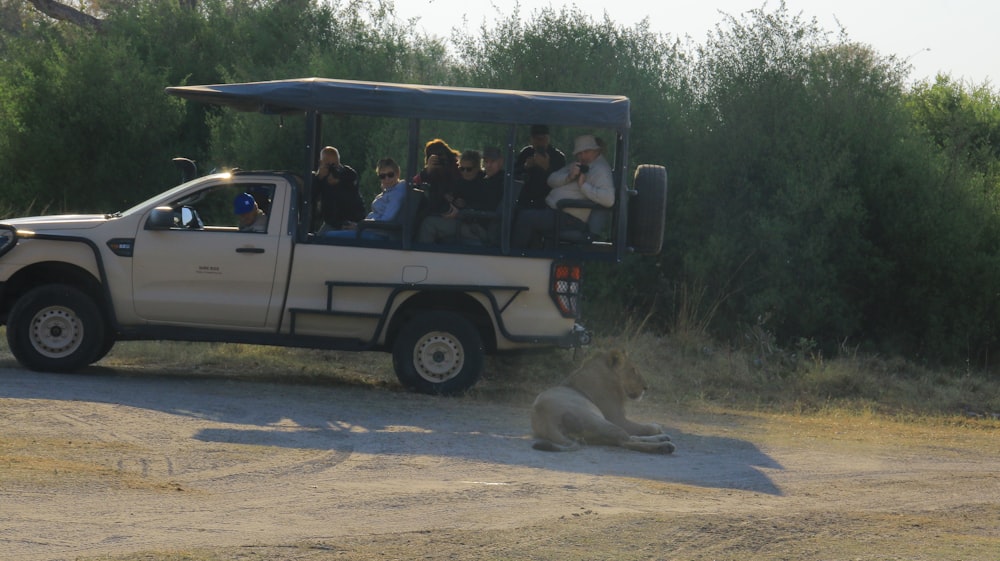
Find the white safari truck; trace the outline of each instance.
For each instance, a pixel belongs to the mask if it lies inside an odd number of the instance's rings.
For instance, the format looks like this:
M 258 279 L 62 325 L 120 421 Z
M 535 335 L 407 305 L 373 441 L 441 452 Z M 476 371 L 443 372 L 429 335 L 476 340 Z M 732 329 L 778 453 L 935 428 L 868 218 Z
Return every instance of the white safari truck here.
M 263 82 L 166 88 L 166 93 L 197 102 L 304 120 L 305 150 L 298 171 L 237 171 L 192 178 L 127 210 L 101 215 L 41 216 L 0 221 L 0 315 L 11 351 L 22 366 L 39 371 L 74 372 L 102 359 L 118 340 L 167 340 L 240 343 L 342 350 L 391 352 L 397 379 L 412 391 L 452 395 L 473 386 L 481 375 L 486 354 L 543 346 L 572 347 L 587 343 L 588 333 L 578 322 L 587 260 L 621 261 L 627 253 L 655 254 L 660 251 L 665 219 L 666 169 L 641 164 L 628 174 L 629 98 L 617 96 L 439 87 L 312 78 Z M 488 126 L 507 161 L 503 204 L 477 219 L 493 221 L 500 237 L 495 244 L 419 244 L 415 239 L 423 193 L 420 185 L 409 185 L 405 204 L 396 221 L 370 224 L 384 236 L 326 237 L 311 231 L 316 207 L 311 197 L 311 171 L 318 158 L 324 116 L 346 115 L 399 120 L 408 135 L 408 153 L 402 156 L 404 177 L 414 177 L 423 163 L 422 125 L 430 121 Z M 553 224 L 554 243 L 543 249 L 512 248 L 510 238 L 519 183 L 511 172 L 518 151 L 536 122 L 564 131 L 570 144 L 574 133 L 601 133 L 617 187 L 614 207 L 593 210 L 587 231 L 561 231 Z M 240 193 L 252 193 L 269 216 L 265 233 L 239 232 L 232 201 Z

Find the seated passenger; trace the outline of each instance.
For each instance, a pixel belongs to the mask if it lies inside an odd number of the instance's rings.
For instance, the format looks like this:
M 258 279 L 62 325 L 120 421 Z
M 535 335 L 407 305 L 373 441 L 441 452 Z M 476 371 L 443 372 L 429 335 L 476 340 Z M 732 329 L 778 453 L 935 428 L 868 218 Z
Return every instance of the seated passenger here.
M 454 185 L 460 178 L 458 167 L 460 154 L 449 146 L 444 140 L 436 138 L 426 143 L 424 150 L 425 154 L 425 166 L 413 179 L 413 183 L 426 185 L 427 202 L 425 212 L 429 215 L 441 215 L 450 211 Z
M 258 206 L 253 196 L 247 193 L 241 193 L 234 198 L 233 205 L 234 213 L 237 217 L 239 231 L 244 232 L 255 232 L 262 233 L 267 231 L 267 216 Z
M 564 212 L 557 209 L 557 202 L 564 199 L 587 200 L 593 201 L 605 207 L 614 206 L 615 189 L 610 165 L 604 157 L 602 147 L 593 135 L 581 135 L 575 139 L 574 154 L 576 161 L 552 173 L 547 180 L 551 190 L 545 199 L 547 209 L 526 209 L 519 212 L 514 222 L 511 243 L 515 247 L 539 247 L 542 240 L 552 245 L 556 238 L 557 221 L 561 219 L 562 224 L 571 228 L 586 228 L 590 212 L 589 208 L 566 208 Z
M 341 162 L 339 150 L 332 146 L 325 146 L 320 153 L 320 161 L 312 179 L 312 199 L 317 202 L 323 222 L 318 231 L 321 234 L 329 230 L 341 229 L 346 222 L 362 220 L 365 216 L 364 205 L 359 191 L 357 171 Z
M 495 210 L 496 203 L 487 208 L 483 207 L 482 195 L 484 174 L 481 168 L 482 157 L 478 151 L 468 149 L 460 156 L 459 165 L 460 178 L 451 183 L 450 192 L 445 194 L 445 199 L 449 204 L 441 212 L 428 214 L 422 221 L 417 237 L 418 242 L 425 243 L 457 241 L 461 221 L 457 218 L 462 209 L 477 210 Z
M 545 198 L 548 194 L 549 190 L 547 179 L 550 173 L 566 165 L 566 158 L 564 154 L 550 143 L 550 131 L 547 125 L 537 124 L 530 127 L 530 143 L 522 148 L 517 157 L 513 169 L 515 180 L 522 181 L 523 185 L 517 203 L 517 209 L 546 209 Z
M 499 148 L 491 147 L 483 151 L 483 175 L 479 189 L 472 193 L 465 196 L 466 207 L 475 210 L 493 211 L 499 213 L 504 194 L 505 174 L 505 161 Z M 496 245 L 499 239 L 500 227 L 499 216 L 491 218 L 479 217 L 467 217 L 460 211 L 460 218 L 462 223 L 459 233 L 459 237 L 462 242 L 480 243 L 487 245 Z
M 396 161 L 390 158 L 385 158 L 378 161 L 376 169 L 382 191 L 373 201 L 371 207 L 372 209 L 363 221 L 380 221 L 387 222 L 396 220 L 406 198 L 406 182 L 400 178 L 400 166 Z M 358 237 L 358 222 L 346 222 L 343 230 L 331 230 L 324 233 L 324 237 Z M 360 237 L 366 239 L 385 239 L 389 237 L 381 232 L 364 230 L 360 233 Z

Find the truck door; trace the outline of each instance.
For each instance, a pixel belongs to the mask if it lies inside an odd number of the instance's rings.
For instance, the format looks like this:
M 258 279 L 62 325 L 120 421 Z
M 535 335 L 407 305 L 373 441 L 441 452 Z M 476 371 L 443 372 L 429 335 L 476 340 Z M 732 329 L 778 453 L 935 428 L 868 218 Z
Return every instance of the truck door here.
M 275 280 L 281 237 L 281 213 L 270 214 L 276 186 L 233 182 L 211 186 L 198 193 L 190 194 L 170 205 L 175 215 L 175 225 L 167 229 L 147 229 L 141 225 L 137 233 L 133 261 L 133 299 L 137 315 L 151 322 L 239 328 L 260 328 L 266 325 Z M 245 193 L 250 194 L 266 216 L 265 232 L 240 231 L 236 211 L 248 209 L 246 196 L 234 205 L 235 199 Z

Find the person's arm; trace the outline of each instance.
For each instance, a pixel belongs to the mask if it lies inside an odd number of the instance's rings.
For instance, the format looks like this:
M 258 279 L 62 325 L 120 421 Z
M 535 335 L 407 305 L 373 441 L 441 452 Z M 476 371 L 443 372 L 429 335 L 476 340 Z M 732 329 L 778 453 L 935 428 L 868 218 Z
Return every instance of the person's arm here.
M 564 166 L 559 168 L 548 176 L 547 182 L 550 188 L 557 188 L 565 185 L 573 181 L 570 177 L 573 167 L 571 166 Z
M 385 205 L 380 214 L 376 219 L 382 221 L 391 221 L 396 219 L 406 197 L 406 183 L 402 181 L 384 195 L 389 199 L 384 201 Z
M 587 174 L 584 174 L 584 180 L 580 185 L 581 190 L 587 198 L 605 207 L 610 207 L 614 205 L 615 199 L 615 192 L 611 170 L 609 165 L 592 165 Z
M 341 182 L 341 186 L 347 188 L 356 190 L 358 187 L 358 174 L 352 167 L 344 165 L 340 178 Z
M 550 157 L 550 169 L 560 169 L 567 165 L 567 161 L 564 153 L 551 147 L 548 152 Z
M 525 179 L 525 169 L 527 160 L 533 151 L 533 149 L 526 147 L 521 150 L 517 156 L 513 170 L 514 179 L 522 181 Z

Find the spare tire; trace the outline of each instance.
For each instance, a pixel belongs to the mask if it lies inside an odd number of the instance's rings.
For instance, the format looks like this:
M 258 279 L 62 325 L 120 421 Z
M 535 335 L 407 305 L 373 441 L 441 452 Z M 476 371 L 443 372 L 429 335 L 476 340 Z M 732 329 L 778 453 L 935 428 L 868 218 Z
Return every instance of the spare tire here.
M 630 198 L 628 205 L 628 245 L 637 253 L 645 255 L 654 255 L 660 252 L 664 236 L 666 215 L 667 175 L 665 167 L 654 165 L 644 164 L 637 167 L 633 182 L 635 194 Z

